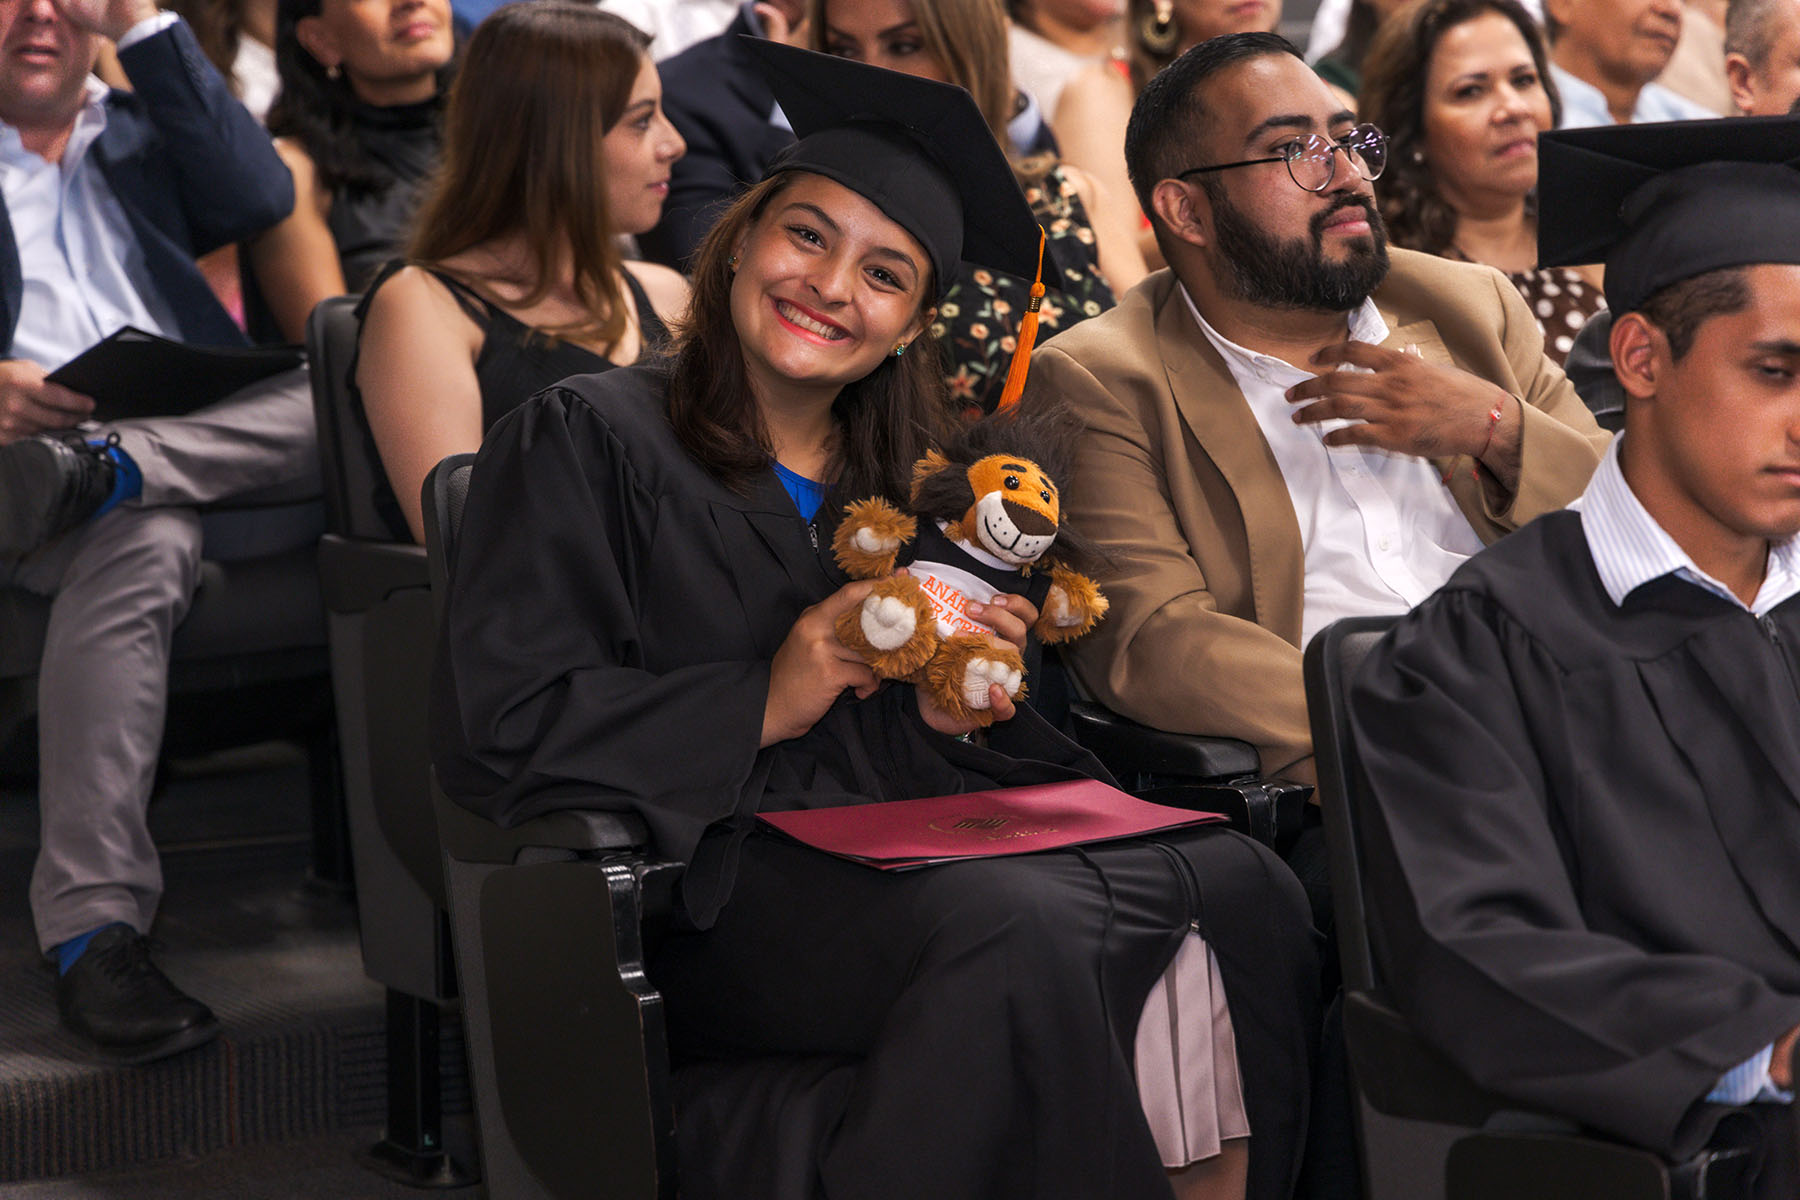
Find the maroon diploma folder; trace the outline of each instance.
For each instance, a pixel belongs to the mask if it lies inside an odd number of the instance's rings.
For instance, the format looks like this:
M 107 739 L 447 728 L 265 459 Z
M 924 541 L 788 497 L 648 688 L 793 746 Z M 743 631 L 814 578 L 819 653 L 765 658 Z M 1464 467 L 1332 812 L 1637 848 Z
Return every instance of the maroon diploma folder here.
M 816 849 L 885 870 L 919 867 L 961 859 L 1011 855 L 1105 841 L 1224 820 L 1222 815 L 1148 803 L 1096 780 L 1075 781 L 864 805 L 759 814 L 763 822 Z

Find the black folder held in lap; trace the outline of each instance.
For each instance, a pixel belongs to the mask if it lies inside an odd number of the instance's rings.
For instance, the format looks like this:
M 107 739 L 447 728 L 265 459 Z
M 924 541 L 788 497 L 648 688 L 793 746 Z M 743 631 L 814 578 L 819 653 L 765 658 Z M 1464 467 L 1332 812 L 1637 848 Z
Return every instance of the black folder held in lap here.
M 223 398 L 251 384 L 301 365 L 303 353 L 296 347 L 209 347 L 186 345 L 127 325 L 47 375 L 47 380 L 93 398 L 96 404 L 94 419 L 104 421 L 128 418 L 182 415 Z

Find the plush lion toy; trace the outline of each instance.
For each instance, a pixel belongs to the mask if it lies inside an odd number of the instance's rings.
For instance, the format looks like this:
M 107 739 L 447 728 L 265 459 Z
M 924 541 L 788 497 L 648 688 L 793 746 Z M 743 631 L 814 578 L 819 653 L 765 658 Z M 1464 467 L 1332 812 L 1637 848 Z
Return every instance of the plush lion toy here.
M 989 686 L 997 683 L 1014 699 L 1024 695 L 1022 656 L 989 640 L 993 630 L 966 615 L 967 602 L 987 603 L 1001 591 L 1026 595 L 1041 612 L 1031 632 L 1047 645 L 1067 641 L 1087 633 L 1107 610 L 1107 602 L 1094 581 L 1071 566 L 1093 552 L 1062 524 L 1056 475 L 1066 473 L 1065 454 L 1073 433 L 1066 413 L 1028 415 L 1016 409 L 995 414 L 964 428 L 943 452 L 933 451 L 914 464 L 910 515 L 880 497 L 849 503 L 832 541 L 836 561 L 852 578 L 881 580 L 862 605 L 841 615 L 835 629 L 841 642 L 860 653 L 880 677 L 908 681 L 924 689 L 947 714 L 985 726 L 991 722 Z M 906 574 L 895 576 L 905 548 Z

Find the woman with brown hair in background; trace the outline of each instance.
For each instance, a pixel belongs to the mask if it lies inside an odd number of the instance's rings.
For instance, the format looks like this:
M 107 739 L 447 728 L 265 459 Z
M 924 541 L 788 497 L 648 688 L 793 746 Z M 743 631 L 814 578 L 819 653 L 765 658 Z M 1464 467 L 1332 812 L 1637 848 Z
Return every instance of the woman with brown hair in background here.
M 1531 305 L 1545 336 L 1546 354 L 1561 365 L 1583 323 L 1605 304 L 1596 280 L 1572 268 L 1539 269 L 1537 265 L 1537 133 L 1554 128 L 1561 111 L 1540 32 L 1517 0 L 1422 0 L 1383 26 L 1365 59 L 1358 113 L 1390 136 L 1389 167 L 1375 184 L 1379 207 L 1394 245 L 1495 267 L 1505 273 Z
M 365 295 L 355 383 L 389 485 L 375 498 L 398 538 L 421 536 L 420 486 L 430 467 L 448 454 L 476 449 L 489 425 L 535 391 L 565 377 L 638 361 L 663 337 L 662 314 L 674 318 L 686 304 L 687 284 L 668 268 L 622 260 L 617 237 L 650 228 L 660 216 L 670 168 L 685 146 L 661 111 L 661 85 L 644 35 L 618 17 L 566 0 L 535 0 L 496 9 L 473 34 L 446 112 L 443 162 L 422 209 L 406 263 L 392 263 Z
M 1045 272 L 1046 295 L 1040 313 L 1040 339 L 1113 306 L 1116 297 L 1146 274 L 1136 243 L 1130 191 L 1115 194 L 1050 154 L 1027 154 L 1029 109 L 1013 85 L 1008 56 L 1007 25 L 1001 0 L 811 0 L 809 30 L 814 49 L 922 78 L 952 83 L 969 92 L 1009 160 L 1059 270 Z M 932 330 L 943 346 L 952 410 L 967 414 L 991 410 L 1000 393 L 1029 297 L 1029 282 L 983 268 L 963 268 L 942 301 Z

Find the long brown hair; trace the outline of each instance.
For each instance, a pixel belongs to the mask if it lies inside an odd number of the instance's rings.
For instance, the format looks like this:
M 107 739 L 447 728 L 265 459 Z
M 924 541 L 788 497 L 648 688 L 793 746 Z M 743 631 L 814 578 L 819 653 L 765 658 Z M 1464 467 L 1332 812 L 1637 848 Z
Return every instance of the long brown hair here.
M 693 259 L 691 302 L 686 316 L 676 323 L 667 391 L 668 412 L 676 434 L 689 453 L 717 478 L 740 490 L 771 461 L 772 443 L 750 390 L 741 342 L 730 313 L 735 249 L 752 226 L 799 173 L 783 171 L 750 189 L 728 209 L 702 242 Z M 927 328 L 900 357 L 886 356 L 870 374 L 842 388 L 832 408 L 838 430 L 828 482 L 834 494 L 847 498 L 881 495 L 904 505 L 909 494 L 911 464 L 940 442 L 946 422 L 943 378 L 935 342 Z M 921 280 L 921 316 L 936 294 L 936 280 Z
M 1395 14 L 1381 26 L 1364 59 L 1358 116 L 1382 129 L 1390 138 L 1389 164 L 1374 186 L 1380 211 L 1394 245 L 1440 255 L 1451 248 L 1459 216 L 1439 191 L 1429 161 L 1423 157 L 1425 96 L 1430 65 L 1437 46 L 1447 32 L 1489 12 L 1501 14 L 1516 26 L 1528 47 L 1550 102 L 1553 127 L 1560 123 L 1562 107 L 1549 67 L 1543 36 L 1517 0 L 1420 0 Z M 1527 198 L 1527 215 L 1536 217 L 1535 192 Z
M 608 211 L 601 140 L 621 118 L 648 53 L 649 37 L 619 17 L 571 0 L 531 0 L 504 5 L 482 20 L 471 37 L 447 103 L 443 158 L 420 212 L 408 254 L 414 262 L 440 267 L 445 259 L 506 236 L 521 237 L 532 273 L 530 289 L 517 303 L 525 308 L 544 299 L 559 281 L 561 256 L 567 253 L 573 293 L 587 315 L 579 321 L 539 330 L 548 336 L 615 345 L 625 333 L 629 314 L 620 283 L 621 259 Z
M 1012 80 L 1006 11 L 1000 0 L 909 0 L 926 52 L 939 64 L 948 80 L 971 94 L 996 140 L 1013 163 L 1015 174 L 1025 183 L 1037 182 L 1057 163 L 1053 156 L 1041 154 L 1014 160 L 1009 125 L 1016 112 L 1016 94 Z M 808 34 L 810 48 L 828 53 L 825 12 L 829 0 L 808 0 Z

